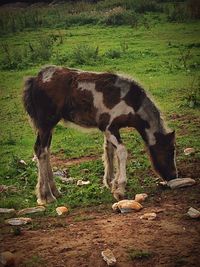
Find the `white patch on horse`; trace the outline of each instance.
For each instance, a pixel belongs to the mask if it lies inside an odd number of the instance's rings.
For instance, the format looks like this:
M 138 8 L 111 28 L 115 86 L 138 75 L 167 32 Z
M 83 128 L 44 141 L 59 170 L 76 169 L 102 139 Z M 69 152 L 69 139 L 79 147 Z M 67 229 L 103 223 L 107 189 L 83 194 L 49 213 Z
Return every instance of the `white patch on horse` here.
M 46 67 L 43 71 L 42 69 L 42 79 L 43 83 L 48 82 L 50 82 L 56 70 L 60 69 L 59 67 L 55 66 L 48 66 L 50 67 Z
M 95 90 L 96 85 L 92 82 L 79 82 L 78 85 L 78 89 L 82 90 L 86 90 L 91 92 L 93 96 L 94 101 L 94 105 L 97 110 L 97 122 L 99 117 L 102 113 L 107 113 L 110 115 L 110 119 L 109 124 L 107 127 L 111 124 L 114 119 L 122 115 L 127 115 L 130 113 L 134 114 L 135 113 L 132 107 L 128 106 L 124 100 L 122 100 L 116 105 L 111 109 L 107 108 L 104 104 L 103 99 L 103 93 Z
M 116 81 L 115 82 L 115 86 L 120 88 L 121 90 L 120 89 L 121 98 L 125 97 L 128 92 L 129 92 L 130 88 L 130 84 L 131 84 L 129 80 L 122 77 L 117 77 Z

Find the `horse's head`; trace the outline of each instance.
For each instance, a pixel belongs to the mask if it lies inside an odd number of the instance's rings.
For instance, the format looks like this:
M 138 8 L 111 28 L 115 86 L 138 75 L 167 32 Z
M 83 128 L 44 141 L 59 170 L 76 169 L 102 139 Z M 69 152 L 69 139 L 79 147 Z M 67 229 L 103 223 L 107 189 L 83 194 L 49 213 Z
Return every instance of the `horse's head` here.
M 149 146 L 149 150 L 151 159 L 155 170 L 163 179 L 169 181 L 169 180 L 177 178 L 177 172 L 175 158 L 175 131 L 168 133 L 165 134 L 161 133 L 155 133 L 156 143 L 155 145 Z

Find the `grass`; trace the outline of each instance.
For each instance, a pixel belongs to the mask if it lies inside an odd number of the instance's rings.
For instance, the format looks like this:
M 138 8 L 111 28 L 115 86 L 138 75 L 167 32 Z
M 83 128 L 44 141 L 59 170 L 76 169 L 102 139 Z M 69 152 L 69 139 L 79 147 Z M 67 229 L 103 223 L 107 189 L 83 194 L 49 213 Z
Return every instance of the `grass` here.
M 35 75 L 44 64 L 57 64 L 96 71 L 113 71 L 128 75 L 141 82 L 153 97 L 168 121 L 169 125 L 177 131 L 177 158 L 179 163 L 186 159 L 182 152 L 186 146 L 194 147 L 197 151 L 195 157 L 200 158 L 200 149 L 198 123 L 199 113 L 199 67 L 200 63 L 199 48 L 199 21 L 193 21 L 181 23 L 169 23 L 159 14 L 146 14 L 151 22 L 147 28 L 143 23 L 133 27 L 124 25 L 116 27 L 102 25 L 104 24 L 85 26 L 86 25 L 54 28 L 41 26 L 36 29 L 29 28 L 12 34 L 1 35 L 0 42 L 8 46 L 15 66 L 10 69 L 5 69 L 5 65 L 1 64 L 0 78 L 0 105 L 1 109 L 0 118 L 0 184 L 16 186 L 18 192 L 1 192 L 0 206 L 19 209 L 36 205 L 34 190 L 37 178 L 37 166 L 32 162 L 35 134 L 30 126 L 21 101 L 23 81 L 23 76 Z M 60 205 L 67 205 L 71 207 L 94 205 L 114 202 L 109 191 L 102 187 L 103 167 L 101 160 L 103 137 L 100 132 L 85 133 L 72 129 L 67 128 L 61 123 L 55 127 L 51 152 L 62 160 L 90 156 L 97 156 L 97 160 L 91 161 L 68 167 L 69 176 L 74 177 L 76 181 L 80 179 L 90 180 L 91 184 L 83 187 L 77 187 L 75 183 L 67 185 L 55 178 L 59 188 L 63 194 L 62 198 L 48 207 L 46 214 L 55 215 L 55 206 Z M 144 145 L 140 137 L 136 132 L 128 130 L 122 130 L 121 134 L 129 152 L 127 196 L 132 198 L 135 193 L 152 190 L 155 186 L 154 175 L 151 170 L 150 163 L 143 149 Z M 51 54 L 46 54 L 44 42 L 45 36 L 49 40 L 53 40 L 48 50 Z M 45 52 L 36 58 L 30 50 L 30 43 L 36 55 L 42 46 Z M 20 62 L 13 52 L 18 51 L 24 51 Z M 0 51 L 0 63 L 5 56 L 5 51 Z M 21 159 L 25 160 L 25 166 L 19 164 Z M 180 115 L 180 119 L 173 119 L 175 115 Z M 88 169 L 88 173 L 84 173 L 83 169 Z M 158 24 L 158 17 L 162 19 Z
M 145 250 L 131 249 L 129 250 L 128 251 L 128 255 L 130 259 L 130 260 L 134 261 L 135 260 L 147 260 L 153 256 L 153 253 Z

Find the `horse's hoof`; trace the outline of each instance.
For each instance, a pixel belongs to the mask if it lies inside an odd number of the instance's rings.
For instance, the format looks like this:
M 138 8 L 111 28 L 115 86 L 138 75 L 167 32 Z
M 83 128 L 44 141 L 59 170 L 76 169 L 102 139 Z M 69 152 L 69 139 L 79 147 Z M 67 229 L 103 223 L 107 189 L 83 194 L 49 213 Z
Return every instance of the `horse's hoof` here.
M 37 200 L 37 204 L 40 205 L 45 205 L 53 202 L 57 200 L 56 199 L 53 195 L 49 195 L 51 196 L 48 196 L 44 198 L 39 197 Z
M 124 192 L 122 192 L 122 191 L 118 189 L 113 192 L 113 197 L 118 201 L 125 199 L 124 198 Z

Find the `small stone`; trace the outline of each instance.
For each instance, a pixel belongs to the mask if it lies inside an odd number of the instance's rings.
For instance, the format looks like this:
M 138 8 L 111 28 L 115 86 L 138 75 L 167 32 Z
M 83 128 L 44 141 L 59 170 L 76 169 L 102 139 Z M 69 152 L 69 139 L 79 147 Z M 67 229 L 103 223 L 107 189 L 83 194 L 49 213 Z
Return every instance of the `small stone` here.
M 15 266 L 15 255 L 9 251 L 4 251 L 6 252 L 2 252 L 0 255 L 0 262 L 3 266 L 7 266 L 7 267 L 11 266 Z
M 56 210 L 57 214 L 60 216 L 68 212 L 69 211 L 68 208 L 64 207 L 66 206 L 60 206 L 62 207 L 57 207 Z
M 113 204 L 112 207 L 113 210 L 115 211 L 120 210 L 122 214 L 123 213 L 126 213 L 134 211 L 134 210 L 137 211 L 141 210 L 143 208 L 141 204 L 134 200 L 122 200 L 118 202 Z
M 47 209 L 43 206 L 36 206 L 38 207 L 26 208 L 19 211 L 18 212 L 17 214 L 20 215 L 30 214 L 34 213 L 43 212 Z
M 18 218 L 13 218 L 5 220 L 5 224 L 6 223 L 10 225 L 16 226 L 20 225 L 24 225 L 33 221 L 32 220 L 31 218 L 20 217 Z
M 190 178 L 179 178 L 171 180 L 166 184 L 172 189 L 173 189 L 185 187 L 194 185 L 197 182 L 194 179 Z
M 102 250 L 101 254 L 104 260 L 105 262 L 106 260 L 107 265 L 110 266 L 114 266 L 116 263 L 117 262 L 115 257 L 113 253 L 110 249 L 107 249 L 103 251 Z
M 135 201 L 140 203 L 144 201 L 148 196 L 146 193 L 142 193 L 140 194 L 136 194 L 135 197 Z
M 15 213 L 16 212 L 15 209 L 14 209 L 0 208 L 0 214 L 6 214 Z
M 90 184 L 90 181 L 86 180 L 88 181 L 78 180 L 77 183 L 78 186 L 81 186 Z
M 186 148 L 185 150 L 184 148 L 184 153 L 185 155 L 189 155 L 195 153 L 195 149 L 193 148 Z
M 140 219 L 150 220 L 154 220 L 157 216 L 155 212 L 151 212 L 153 213 L 145 213 L 144 215 L 140 216 Z
M 200 218 L 200 211 L 197 210 L 191 207 L 190 207 L 187 213 L 189 217 L 194 218 Z
M 75 179 L 74 181 L 74 178 L 70 177 L 69 178 L 63 177 L 59 177 L 62 182 L 67 184 L 71 184 L 74 183 Z
M 21 160 L 18 162 L 22 165 L 25 165 L 26 167 L 27 163 L 23 160 Z

